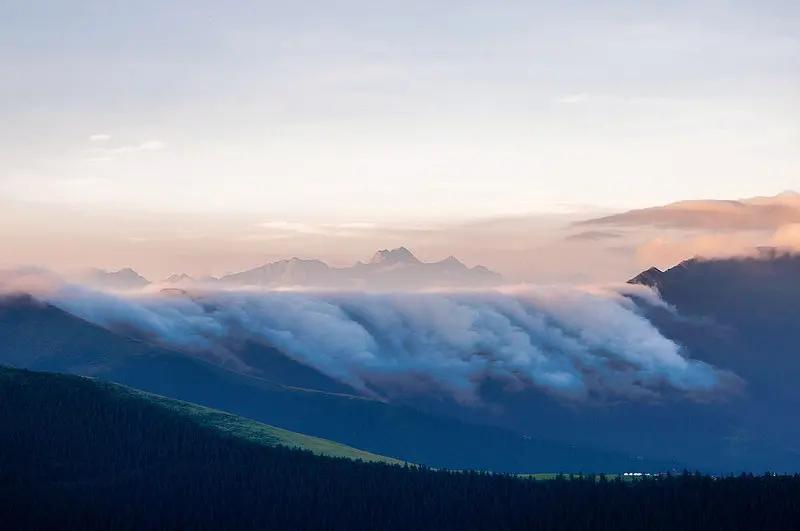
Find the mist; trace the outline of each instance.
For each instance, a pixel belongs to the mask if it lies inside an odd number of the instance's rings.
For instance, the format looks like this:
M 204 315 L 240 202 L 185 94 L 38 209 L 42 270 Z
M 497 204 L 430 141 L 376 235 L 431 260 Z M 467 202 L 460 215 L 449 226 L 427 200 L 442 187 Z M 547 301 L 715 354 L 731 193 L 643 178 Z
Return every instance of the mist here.
M 412 392 L 439 392 L 463 403 L 481 403 L 480 384 L 488 379 L 503 382 L 510 392 L 533 388 L 565 400 L 650 400 L 675 394 L 692 399 L 726 392 L 738 377 L 693 358 L 683 347 L 660 334 L 627 295 L 633 293 L 655 304 L 663 304 L 654 292 L 638 285 L 619 289 L 529 285 L 478 291 L 439 291 L 396 293 L 261 291 L 234 290 L 121 293 L 103 292 L 49 278 L 36 293 L 37 298 L 101 326 L 246 372 L 247 364 L 237 357 L 236 346 L 248 341 L 274 347 L 292 358 L 350 386 L 367 396 L 385 399 Z M 29 272 L 22 276 L 27 290 L 35 285 Z M 6 280 L 3 291 L 9 292 L 14 283 Z

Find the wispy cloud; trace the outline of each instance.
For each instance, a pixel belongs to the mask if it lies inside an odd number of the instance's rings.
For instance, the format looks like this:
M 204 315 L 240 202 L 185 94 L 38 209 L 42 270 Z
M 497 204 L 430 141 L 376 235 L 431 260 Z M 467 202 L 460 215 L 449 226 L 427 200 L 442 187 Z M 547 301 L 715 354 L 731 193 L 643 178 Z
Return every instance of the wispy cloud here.
M 579 233 L 573 234 L 566 237 L 565 240 L 570 241 L 597 241 L 617 239 L 621 238 L 622 234 L 616 232 L 602 231 L 585 231 Z
M 121 154 L 148 151 L 157 151 L 165 149 L 167 145 L 163 142 L 158 140 L 149 140 L 142 143 L 122 146 L 108 149 L 107 152 L 117 154 Z
M 633 210 L 600 218 L 583 221 L 581 225 L 658 227 L 664 229 L 746 230 L 763 230 L 776 229 L 788 223 L 800 223 L 800 193 L 788 191 L 772 197 L 759 197 L 737 200 L 697 200 L 683 201 L 662 206 Z
M 258 227 L 272 231 L 286 234 L 286 233 L 306 235 L 352 236 L 362 231 L 366 231 L 378 228 L 376 224 L 368 222 L 349 222 L 334 224 L 314 224 L 291 221 L 280 220 L 278 221 L 270 221 L 259 223 Z
M 556 103 L 569 104 L 573 104 L 586 102 L 590 99 L 589 95 L 585 93 L 574 93 L 570 94 L 566 94 L 556 98 Z
M 634 244 L 636 261 L 641 266 L 669 267 L 690 257 L 719 258 L 757 255 L 759 247 L 772 247 L 792 251 L 800 250 L 800 193 L 787 191 L 774 196 L 756 197 L 734 200 L 691 200 L 629 211 L 579 222 L 572 227 L 585 227 L 620 228 L 622 232 L 592 229 L 568 237 L 569 240 L 586 239 L 603 240 L 606 233 L 620 234 Z
M 88 140 L 94 144 L 103 144 L 91 149 L 87 156 L 82 158 L 85 162 L 94 163 L 103 163 L 115 160 L 119 156 L 143 152 L 153 152 L 162 150 L 167 147 L 165 143 L 159 140 L 151 139 L 139 143 L 120 145 L 115 147 L 107 145 L 111 139 L 111 135 L 98 133 L 89 136 Z
M 267 222 L 259 223 L 258 226 L 265 229 L 286 232 L 291 232 L 301 234 L 323 234 L 326 232 L 319 226 L 300 222 L 286 221 L 269 221 Z

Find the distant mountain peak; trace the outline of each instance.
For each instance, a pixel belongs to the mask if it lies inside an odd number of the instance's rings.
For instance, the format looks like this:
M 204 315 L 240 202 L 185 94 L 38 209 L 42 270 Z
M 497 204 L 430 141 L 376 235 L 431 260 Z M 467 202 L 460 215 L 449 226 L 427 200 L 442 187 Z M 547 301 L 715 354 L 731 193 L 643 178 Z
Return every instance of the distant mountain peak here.
M 389 250 L 387 249 L 380 250 L 375 253 L 370 261 L 371 264 L 398 264 L 402 263 L 407 264 L 417 264 L 421 262 L 405 247 L 401 247 Z
M 92 271 L 97 274 L 104 275 L 111 275 L 119 277 L 138 277 L 143 278 L 138 272 L 133 269 L 129 267 L 125 267 L 117 270 L 106 270 L 97 268 Z
M 90 283 L 102 287 L 116 289 L 131 289 L 144 287 L 150 283 L 149 281 L 129 266 L 115 271 L 108 271 L 101 269 L 94 269 L 89 272 L 85 279 Z
M 286 261 L 290 263 L 303 264 L 323 264 L 325 263 L 320 260 L 316 259 L 305 259 L 303 258 L 293 257 Z
M 792 290 L 800 273 L 800 253 L 773 247 L 755 247 L 753 254 L 723 258 L 713 258 L 695 257 L 687 259 L 663 271 L 655 267 L 647 269 L 628 281 L 628 283 L 660 288 L 668 282 L 676 282 L 676 279 L 692 283 L 693 289 L 711 289 L 705 284 L 716 283 L 727 285 L 730 290 L 744 288 L 739 282 L 750 283 L 755 286 L 765 281 L 772 283 L 776 275 L 780 276 L 785 275 L 792 278 Z
M 441 261 L 440 263 L 450 264 L 457 265 L 463 265 L 463 263 L 454 256 L 452 255 L 451 255 L 446 258 L 442 260 Z
M 407 247 L 399 247 L 391 249 L 383 249 L 376 252 L 368 263 L 359 262 L 349 267 L 331 267 L 321 260 L 293 258 L 274 262 L 249 270 L 224 276 L 220 280 L 223 284 L 265 286 L 290 286 L 396 289 L 412 289 L 436 286 L 483 286 L 500 284 L 502 276 L 482 267 L 469 268 L 452 255 L 438 262 L 423 262 L 416 258 Z
M 173 284 L 177 283 L 190 282 L 194 280 L 191 276 L 185 273 L 176 273 L 170 275 L 163 280 L 164 283 L 171 283 Z
M 658 286 L 658 281 L 664 272 L 656 267 L 652 267 L 640 273 L 627 282 L 631 284 L 638 284 L 653 287 Z

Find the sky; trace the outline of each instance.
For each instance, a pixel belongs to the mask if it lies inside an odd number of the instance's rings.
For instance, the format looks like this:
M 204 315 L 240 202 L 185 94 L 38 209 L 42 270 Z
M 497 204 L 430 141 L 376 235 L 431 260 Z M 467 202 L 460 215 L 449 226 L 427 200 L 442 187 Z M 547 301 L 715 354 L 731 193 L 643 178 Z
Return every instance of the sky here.
M 613 212 L 696 198 L 739 199 L 800 188 L 800 4 L 790 1 L 594 2 L 476 1 L 210 2 L 0 1 L 0 242 L 6 250 L 3 262 L 68 267 L 134 267 L 155 276 L 177 271 L 218 274 L 293 255 L 316 256 L 340 265 L 368 257 L 376 248 L 408 245 L 427 260 L 457 254 L 470 263 L 487 263 L 514 278 L 580 280 L 583 261 L 610 277 L 633 271 L 642 264 L 620 245 L 618 256 L 582 254 L 574 245 L 551 248 L 573 221 Z

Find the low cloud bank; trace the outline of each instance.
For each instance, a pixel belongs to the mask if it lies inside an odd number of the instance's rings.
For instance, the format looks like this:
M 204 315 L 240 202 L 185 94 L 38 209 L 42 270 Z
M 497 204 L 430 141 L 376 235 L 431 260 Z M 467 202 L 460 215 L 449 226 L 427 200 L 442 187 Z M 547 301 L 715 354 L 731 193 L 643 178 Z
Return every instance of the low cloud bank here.
M 480 383 L 488 378 L 505 382 L 510 389 L 535 388 L 566 399 L 652 399 L 667 393 L 705 396 L 723 391 L 736 377 L 700 361 L 691 359 L 681 346 L 662 336 L 629 299 L 618 291 L 534 286 L 482 291 L 375 294 L 332 292 L 216 291 L 171 295 L 160 293 L 116 294 L 94 291 L 75 284 L 55 285 L 51 278 L 37 296 L 65 310 L 97 324 L 151 340 L 197 356 L 228 356 L 226 362 L 245 365 L 232 346 L 246 340 L 271 345 L 293 358 L 370 395 L 390 398 L 401 392 L 440 392 L 466 403 L 480 401 Z M 645 287 L 625 287 L 652 302 L 659 300 Z
M 599 238 L 592 240 L 582 235 L 623 233 L 635 250 L 636 262 L 640 267 L 670 267 L 688 258 L 696 257 L 709 259 L 722 258 L 750 258 L 760 256 L 760 247 L 771 247 L 781 252 L 800 252 L 800 192 L 785 192 L 775 196 L 744 199 L 736 201 L 720 200 L 699 200 L 683 201 L 662 206 L 634 210 L 576 223 L 577 227 L 600 227 L 604 230 L 590 230 L 571 236 L 573 242 L 579 236 L 583 242 L 603 240 Z
M 771 197 L 759 197 L 737 200 L 694 200 L 682 201 L 661 206 L 633 210 L 600 218 L 583 221 L 579 225 L 633 226 L 638 227 L 646 226 L 676 229 L 692 229 L 734 231 L 753 230 L 775 230 L 787 224 L 800 223 L 800 193 L 788 191 Z

